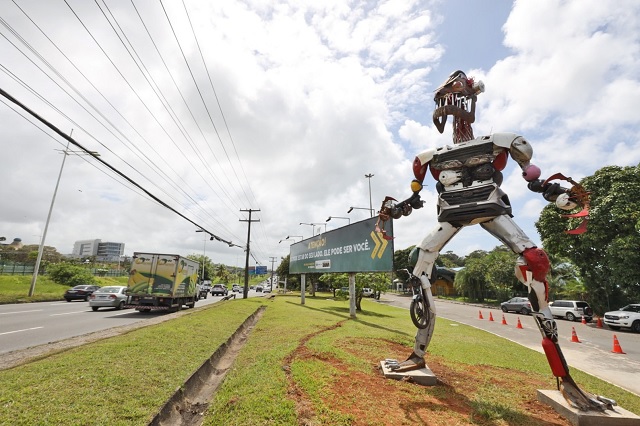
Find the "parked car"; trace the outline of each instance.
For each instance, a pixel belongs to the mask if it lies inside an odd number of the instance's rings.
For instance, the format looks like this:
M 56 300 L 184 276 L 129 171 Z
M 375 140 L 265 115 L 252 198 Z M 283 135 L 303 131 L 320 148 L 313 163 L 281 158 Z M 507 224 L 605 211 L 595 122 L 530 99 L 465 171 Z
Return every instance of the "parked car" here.
M 593 311 L 587 302 L 583 301 L 565 300 L 558 300 L 550 303 L 549 307 L 551 312 L 554 317 L 562 318 L 571 321 L 581 320 L 583 316 L 588 323 L 593 319 Z
M 374 297 L 375 293 L 371 288 L 363 288 L 362 293 L 363 297 Z
M 118 310 L 123 309 L 127 303 L 128 299 L 126 292 L 127 286 L 105 286 L 93 292 L 89 297 L 89 305 L 93 311 L 97 311 L 101 307 L 110 307 L 115 308 Z
M 68 302 L 75 300 L 81 300 L 88 301 L 92 293 L 100 288 L 100 286 L 94 285 L 77 285 L 67 290 L 64 294 L 64 299 Z
M 219 295 L 224 296 L 228 295 L 228 288 L 223 284 L 214 284 L 212 288 L 211 289 L 211 294 L 214 295 Z
M 604 323 L 610 328 L 614 330 L 618 330 L 621 328 L 629 328 L 636 333 L 640 333 L 640 303 L 638 304 L 631 304 L 621 308 L 616 311 L 606 312 L 604 315 Z
M 238 284 L 233 284 L 232 289 L 233 292 L 235 292 L 239 293 L 243 291 L 243 288 Z
M 532 312 L 532 308 L 529 300 L 525 297 L 515 297 L 507 301 L 501 303 L 501 310 L 506 313 L 507 312 L 515 312 L 519 313 L 523 315 L 528 315 Z

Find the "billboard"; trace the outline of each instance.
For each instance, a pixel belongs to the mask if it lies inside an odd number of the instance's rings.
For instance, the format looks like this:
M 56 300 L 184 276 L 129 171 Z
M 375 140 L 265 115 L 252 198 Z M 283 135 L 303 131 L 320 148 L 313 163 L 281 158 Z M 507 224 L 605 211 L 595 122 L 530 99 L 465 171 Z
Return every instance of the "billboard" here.
M 289 273 L 293 274 L 304 273 L 334 273 L 357 272 L 384 272 L 391 271 L 393 266 L 393 239 L 384 239 L 382 232 L 376 232 L 375 228 L 377 217 L 358 222 L 318 235 L 291 245 Z M 387 236 L 393 236 L 393 220 L 386 222 Z

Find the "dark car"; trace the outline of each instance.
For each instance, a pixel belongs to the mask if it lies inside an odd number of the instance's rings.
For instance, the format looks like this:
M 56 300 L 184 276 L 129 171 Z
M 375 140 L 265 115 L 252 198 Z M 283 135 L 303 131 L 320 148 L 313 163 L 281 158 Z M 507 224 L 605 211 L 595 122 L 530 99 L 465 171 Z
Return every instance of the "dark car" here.
M 100 286 L 94 285 L 78 285 L 71 288 L 66 291 L 63 296 L 66 301 L 69 302 L 73 300 L 81 300 L 88 301 L 90 296 L 92 295 L 94 291 L 100 289 Z
M 532 308 L 529 300 L 525 297 L 515 297 L 507 301 L 501 303 L 501 310 L 504 312 L 515 312 L 519 313 L 523 315 L 528 315 L 532 312 Z
M 228 294 L 228 290 L 226 286 L 223 284 L 215 284 L 211 289 L 211 294 L 214 295 L 218 295 L 225 296 Z

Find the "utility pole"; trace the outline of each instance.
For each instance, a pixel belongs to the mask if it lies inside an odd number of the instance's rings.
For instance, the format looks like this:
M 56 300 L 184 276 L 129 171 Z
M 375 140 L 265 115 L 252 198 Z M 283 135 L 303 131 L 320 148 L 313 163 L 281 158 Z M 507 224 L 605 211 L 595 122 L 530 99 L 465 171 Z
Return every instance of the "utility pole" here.
M 270 257 L 270 260 L 272 265 L 271 272 L 271 282 L 270 280 L 272 290 L 273 292 L 273 284 L 274 268 L 274 264 L 277 260 L 277 257 Z
M 372 198 L 371 195 L 371 178 L 375 175 L 371 173 L 368 174 L 365 174 L 365 178 L 367 178 L 368 179 L 369 189 L 370 207 L 371 217 L 373 217 Z
M 246 249 L 245 274 L 243 294 L 244 299 L 248 298 L 248 294 L 249 284 L 248 286 L 249 279 L 248 275 L 249 273 L 249 269 L 250 243 L 250 237 L 251 223 L 260 221 L 259 219 L 251 220 L 252 212 L 259 212 L 259 209 L 255 210 L 251 209 L 241 209 L 240 212 L 249 212 L 249 219 L 247 220 L 240 219 L 239 221 L 244 222 L 248 222 L 248 231 Z

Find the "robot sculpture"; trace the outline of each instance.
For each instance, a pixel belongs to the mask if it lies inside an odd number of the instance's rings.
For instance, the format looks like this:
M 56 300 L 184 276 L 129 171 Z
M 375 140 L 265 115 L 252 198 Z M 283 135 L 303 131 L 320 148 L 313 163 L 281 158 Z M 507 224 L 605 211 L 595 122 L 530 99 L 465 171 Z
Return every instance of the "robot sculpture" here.
M 541 170 L 530 162 L 533 152 L 526 138 L 510 133 L 500 133 L 474 138 L 471 125 L 475 120 L 476 95 L 484 91 L 484 84 L 467 77 L 462 71 L 456 71 L 435 91 L 433 121 L 440 134 L 444 131 L 448 116 L 453 116 L 453 145 L 425 151 L 417 155 L 413 164 L 414 179 L 411 184 L 413 195 L 400 203 L 390 197 L 385 198 L 379 213 L 379 229 L 384 233 L 384 223 L 391 218 L 398 219 L 423 206 L 419 193 L 428 172 L 436 179 L 438 224 L 411 253 L 415 266 L 409 280 L 419 291 L 421 298 L 417 308 L 412 304 L 411 316 L 418 329 L 412 354 L 405 361 L 388 363 L 389 368 L 399 373 L 425 368 L 424 357 L 434 330 L 436 313 L 430 284 L 434 279 L 435 263 L 440 251 L 450 239 L 466 226 L 478 224 L 519 255 L 515 269 L 517 279 L 527 286 L 535 320 L 543 337 L 542 345 L 552 371 L 558 382 L 558 387 L 569 403 L 582 410 L 610 410 L 616 401 L 582 391 L 572 378 L 558 342 L 557 326 L 548 306 L 548 285 L 546 278 L 550 265 L 547 254 L 532 242 L 512 218 L 512 209 L 507 195 L 500 188 L 503 170 L 510 156 L 520 167 L 530 190 L 542 194 L 545 199 L 554 202 L 560 208 L 566 210 L 582 207 L 582 212 L 566 216 L 585 218 L 580 226 L 568 232 L 575 234 L 585 232 L 588 209 L 588 193 L 570 178 L 557 174 L 546 180 L 539 179 Z M 573 184 L 572 188 L 565 188 L 551 180 L 564 179 Z

